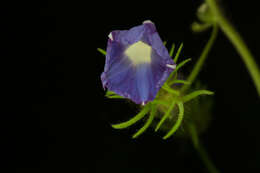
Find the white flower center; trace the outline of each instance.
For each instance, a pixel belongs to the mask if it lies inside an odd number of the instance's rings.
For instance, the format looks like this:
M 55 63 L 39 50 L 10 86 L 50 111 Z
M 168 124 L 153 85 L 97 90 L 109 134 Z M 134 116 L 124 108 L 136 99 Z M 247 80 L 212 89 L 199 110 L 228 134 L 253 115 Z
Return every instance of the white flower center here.
M 130 46 L 126 49 L 125 53 L 133 63 L 135 65 L 146 63 L 150 63 L 151 61 L 151 54 L 152 50 L 151 46 L 148 45 L 141 41 L 138 41 Z

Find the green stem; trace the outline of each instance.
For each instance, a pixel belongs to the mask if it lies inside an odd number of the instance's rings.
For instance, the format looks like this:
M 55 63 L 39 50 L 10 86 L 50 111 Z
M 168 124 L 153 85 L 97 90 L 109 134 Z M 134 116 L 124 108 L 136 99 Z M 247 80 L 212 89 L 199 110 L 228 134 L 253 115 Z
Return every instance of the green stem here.
M 210 38 L 206 45 L 197 62 L 195 65 L 195 66 L 190 74 L 187 79 L 188 82 L 190 82 L 190 84 L 193 84 L 192 83 L 195 79 L 199 73 L 202 68 L 203 65 L 206 59 L 208 54 L 211 49 L 216 38 L 218 29 L 216 25 L 213 25 L 213 30 L 211 34 Z M 191 85 L 187 85 L 184 85 L 182 88 L 182 92 L 186 91 Z
M 189 130 L 191 137 L 191 139 L 195 149 L 196 149 L 201 159 L 204 163 L 210 173 L 219 173 L 219 172 L 215 166 L 210 159 L 206 151 L 202 145 L 200 144 L 197 132 L 195 127 L 192 123 L 190 124 L 189 125 Z
M 221 10 L 217 4 L 215 0 L 206 0 L 206 1 L 215 17 L 217 22 L 222 30 L 224 32 L 231 42 L 240 55 L 248 70 L 252 78 L 256 88 L 259 96 L 260 96 L 260 71 L 255 61 L 253 56 L 249 50 L 247 46 L 239 34 L 236 30 L 226 18 L 222 15 Z

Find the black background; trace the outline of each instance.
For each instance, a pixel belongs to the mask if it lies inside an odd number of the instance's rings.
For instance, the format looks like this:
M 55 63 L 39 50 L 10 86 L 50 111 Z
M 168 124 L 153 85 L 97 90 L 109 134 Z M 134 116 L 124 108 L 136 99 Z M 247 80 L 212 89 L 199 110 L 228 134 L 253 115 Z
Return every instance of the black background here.
M 143 5 L 131 1 L 117 2 L 98 2 L 70 1 L 9 2 L 1 4 L 1 53 L 0 66 L 1 74 L 0 146 L 1 169 L 6 169 L 2 172 L 81 172 L 143 172 L 207 172 L 189 141 L 173 138 L 165 141 L 160 138 L 164 134 L 154 133 L 150 130 L 136 140 L 131 139 L 131 134 L 135 133 L 136 127 L 121 131 L 112 129 L 109 124 L 126 120 L 136 113 L 134 107 L 123 101 L 105 100 L 100 78 L 104 65 L 105 57 L 96 51 L 97 47 L 106 48 L 107 36 L 110 31 L 117 29 L 127 29 L 140 24 L 145 20 L 150 19 L 156 24 L 157 29 L 163 40 L 177 44 L 184 43 L 184 49 L 181 58 L 193 58 L 192 63 L 186 67 L 187 72 L 191 69 L 208 39 L 210 32 L 195 34 L 191 32 L 190 27 L 191 23 L 196 20 L 195 13 L 201 1 L 192 1 L 156 2 L 149 2 Z M 215 91 L 215 102 L 213 110 L 213 121 L 206 133 L 202 135 L 201 139 L 213 161 L 221 172 L 260 172 L 260 146 L 259 134 L 260 112 L 259 108 L 260 102 L 253 84 L 244 65 L 235 50 L 225 36 L 220 32 L 213 48 L 199 77 L 201 81 L 207 85 L 209 89 Z M 258 48 L 260 16 L 257 1 L 234 1 L 222 2 L 226 14 L 239 31 L 260 65 Z

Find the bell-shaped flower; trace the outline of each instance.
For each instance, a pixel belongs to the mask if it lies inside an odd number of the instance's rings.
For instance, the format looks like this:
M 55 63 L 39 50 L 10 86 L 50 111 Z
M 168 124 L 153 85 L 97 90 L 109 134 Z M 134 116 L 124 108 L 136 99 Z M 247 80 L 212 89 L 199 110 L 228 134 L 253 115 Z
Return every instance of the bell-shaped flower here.
M 104 71 L 101 76 L 103 87 L 133 101 L 138 104 L 144 104 L 155 99 L 157 93 L 167 79 L 171 72 L 175 69 L 176 65 L 171 58 L 158 33 L 154 24 L 150 21 L 144 21 L 142 25 L 134 27 L 129 30 L 117 30 L 110 32 L 106 52 L 106 59 Z

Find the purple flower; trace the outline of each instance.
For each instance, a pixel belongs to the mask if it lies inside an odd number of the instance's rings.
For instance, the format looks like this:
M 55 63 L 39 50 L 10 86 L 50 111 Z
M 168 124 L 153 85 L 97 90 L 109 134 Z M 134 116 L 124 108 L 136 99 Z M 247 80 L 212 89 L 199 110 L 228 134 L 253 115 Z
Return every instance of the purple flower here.
M 157 93 L 172 71 L 175 69 L 175 65 L 156 30 L 155 25 L 150 21 L 144 21 L 142 25 L 134 27 L 129 30 L 116 30 L 111 32 L 108 39 L 106 59 L 104 71 L 101 76 L 103 87 L 133 101 L 138 104 L 145 104 L 154 99 Z

